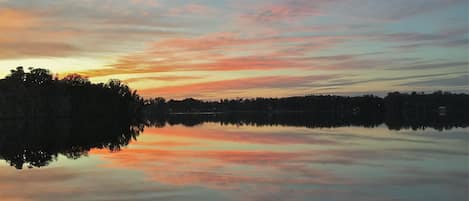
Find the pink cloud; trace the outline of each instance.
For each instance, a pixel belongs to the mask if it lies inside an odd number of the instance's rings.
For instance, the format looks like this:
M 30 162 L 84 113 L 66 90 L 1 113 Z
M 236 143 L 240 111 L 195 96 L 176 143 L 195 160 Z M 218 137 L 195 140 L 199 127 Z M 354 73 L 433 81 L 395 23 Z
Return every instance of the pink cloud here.
M 251 70 L 286 69 L 299 68 L 310 68 L 314 66 L 311 60 L 301 60 L 295 59 L 309 53 L 332 47 L 337 44 L 343 43 L 347 36 L 314 36 L 250 38 L 243 38 L 238 34 L 222 32 L 224 33 L 215 33 L 193 38 L 175 38 L 158 41 L 150 44 L 150 47 L 143 51 L 120 57 L 114 64 L 109 65 L 109 68 L 83 72 L 81 73 L 91 77 L 115 74 L 123 74 L 153 72 L 188 71 L 228 71 Z M 240 56 L 235 55 L 240 53 L 244 54 Z
M 180 7 L 172 8 L 169 11 L 170 15 L 178 16 L 181 15 L 200 15 L 204 16 L 212 14 L 213 14 L 217 11 L 213 8 L 209 7 L 205 5 L 197 4 L 187 4 L 185 5 Z
M 192 84 L 183 85 L 175 86 L 168 86 L 157 88 L 153 88 L 141 90 L 139 92 L 148 96 L 170 96 L 172 97 L 176 95 L 190 94 L 195 92 L 200 93 L 205 93 L 218 91 L 231 90 L 241 90 L 261 88 L 279 88 L 302 87 L 300 86 L 306 87 L 314 82 L 323 81 L 337 77 L 333 75 L 321 75 L 319 76 L 270 76 L 262 77 L 244 78 L 228 80 L 219 81 L 203 82 Z

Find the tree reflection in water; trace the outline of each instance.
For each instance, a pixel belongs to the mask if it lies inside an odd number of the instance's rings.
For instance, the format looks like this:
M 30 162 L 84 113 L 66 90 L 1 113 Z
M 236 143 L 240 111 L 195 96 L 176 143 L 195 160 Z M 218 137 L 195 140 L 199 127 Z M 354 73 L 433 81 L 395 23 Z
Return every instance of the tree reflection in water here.
M 207 122 L 218 123 L 221 125 L 256 126 L 289 126 L 313 128 L 324 128 L 347 127 L 353 126 L 358 127 L 372 128 L 384 125 L 391 130 L 400 130 L 404 129 L 421 130 L 432 128 L 440 131 L 445 130 L 449 130 L 453 128 L 465 128 L 469 126 L 469 120 L 467 116 L 462 117 L 455 115 L 451 115 L 441 116 L 437 114 L 427 113 L 423 115 L 410 117 L 406 116 L 389 115 L 385 116 L 379 115 L 357 114 L 358 115 L 334 113 L 319 113 L 297 112 L 274 113 L 268 112 L 230 112 L 226 113 L 181 113 L 157 115 L 148 118 L 151 125 L 157 127 L 163 127 L 167 125 L 176 125 L 180 124 L 186 126 L 196 126 Z
M 216 113 L 194 114 L 166 114 L 159 116 L 148 117 L 144 124 L 126 120 L 109 118 L 93 119 L 86 118 L 68 119 L 29 119 L 1 121 L 0 126 L 0 158 L 5 160 L 17 169 L 22 169 L 26 164 L 29 168 L 46 166 L 60 154 L 72 159 L 77 159 L 86 154 L 92 149 L 107 149 L 113 152 L 118 151 L 135 139 L 144 130 L 145 126 L 161 127 L 181 124 L 185 126 L 194 126 L 208 122 L 218 123 L 222 125 L 279 126 L 292 126 L 312 128 L 326 128 L 356 126 L 365 127 L 375 127 L 385 124 L 390 130 L 410 129 L 414 130 L 432 128 L 439 130 L 445 130 L 459 127 L 466 128 L 469 124 L 469 119 L 454 116 L 424 115 L 420 118 L 387 117 L 367 115 L 360 115 L 348 116 L 332 113 L 324 113 L 318 114 L 297 112 L 289 113 L 267 113 L 263 112 L 247 113 Z
M 71 159 L 77 159 L 86 154 L 92 149 L 108 149 L 113 152 L 118 151 L 123 147 L 127 145 L 139 135 L 144 130 L 144 124 L 123 120 L 107 119 L 28 119 L 15 120 L 3 120 L 0 126 L 0 159 L 4 159 L 12 166 L 18 169 L 22 169 L 25 165 L 30 168 L 47 166 L 52 161 L 56 160 L 59 154 L 63 155 Z

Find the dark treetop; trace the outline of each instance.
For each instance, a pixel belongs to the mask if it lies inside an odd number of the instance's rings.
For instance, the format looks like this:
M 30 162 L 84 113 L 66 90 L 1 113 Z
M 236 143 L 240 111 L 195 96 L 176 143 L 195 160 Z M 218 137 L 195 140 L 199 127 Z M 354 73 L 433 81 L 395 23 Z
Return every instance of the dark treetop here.
M 41 69 L 29 68 L 30 72 L 25 72 L 21 66 L 14 70 L 5 78 L 0 80 L 0 119 L 51 117 L 74 117 L 78 118 L 93 117 L 114 117 L 130 119 L 136 118 L 141 111 L 143 104 L 143 99 L 134 91 L 118 80 L 111 80 L 107 83 L 93 84 L 85 78 L 76 74 L 72 74 L 67 76 L 62 79 L 54 78 L 52 74 L 46 69 Z

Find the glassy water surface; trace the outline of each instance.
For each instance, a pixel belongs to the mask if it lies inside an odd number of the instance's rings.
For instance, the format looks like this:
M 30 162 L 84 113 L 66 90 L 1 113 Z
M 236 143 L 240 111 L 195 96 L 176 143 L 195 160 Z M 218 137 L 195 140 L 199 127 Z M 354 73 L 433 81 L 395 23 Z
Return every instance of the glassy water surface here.
M 384 125 L 372 128 L 358 127 L 311 128 L 296 126 L 277 126 L 223 125 L 219 123 L 204 123 L 193 126 L 173 125 L 146 127 L 140 135 L 136 134 L 142 128 L 132 128 L 130 133 L 117 129 L 112 132 L 128 133 L 111 140 L 105 138 L 94 140 L 84 137 L 72 139 L 66 134 L 59 140 L 47 140 L 47 149 L 36 143 L 38 139 L 33 139 L 34 143 L 25 143 L 23 138 L 16 140 L 22 144 L 18 146 L 8 135 L 2 137 L 0 172 L 0 199 L 6 201 L 51 201 L 74 200 L 118 201 L 163 200 L 203 200 L 264 201 L 278 200 L 305 201 L 317 200 L 322 201 L 414 201 L 418 200 L 435 201 L 468 201 L 469 181 L 468 156 L 469 129 L 461 128 L 439 131 L 433 129 L 417 130 L 390 130 Z M 86 136 L 86 130 L 72 129 L 76 132 Z M 94 133 L 106 133 L 106 130 L 96 129 Z

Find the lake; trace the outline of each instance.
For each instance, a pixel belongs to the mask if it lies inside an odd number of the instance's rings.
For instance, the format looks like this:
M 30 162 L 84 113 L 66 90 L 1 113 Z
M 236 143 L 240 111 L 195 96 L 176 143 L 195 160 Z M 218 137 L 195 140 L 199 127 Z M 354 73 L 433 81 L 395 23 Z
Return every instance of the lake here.
M 68 140 L 69 134 L 61 134 L 62 141 L 47 142 L 47 147 L 57 147 L 49 155 L 42 151 L 28 152 L 29 144 L 22 144 L 23 148 L 13 153 L 10 149 L 2 149 L 0 164 L 0 196 L 2 201 L 72 201 L 76 200 L 97 201 L 142 201 L 146 200 L 205 201 L 231 200 L 236 201 L 348 201 L 352 200 L 367 201 L 468 201 L 469 183 L 469 128 L 454 128 L 439 131 L 432 128 L 390 130 L 384 124 L 370 127 L 352 126 L 324 127 L 310 127 L 279 125 L 227 124 L 216 122 L 206 122 L 190 126 L 181 124 L 146 126 L 140 134 L 127 137 L 122 146 L 109 150 L 110 145 L 90 142 L 90 146 L 84 149 L 77 145 L 69 146 L 74 152 L 65 152 L 57 144 Z M 19 147 L 4 142 L 3 146 Z

